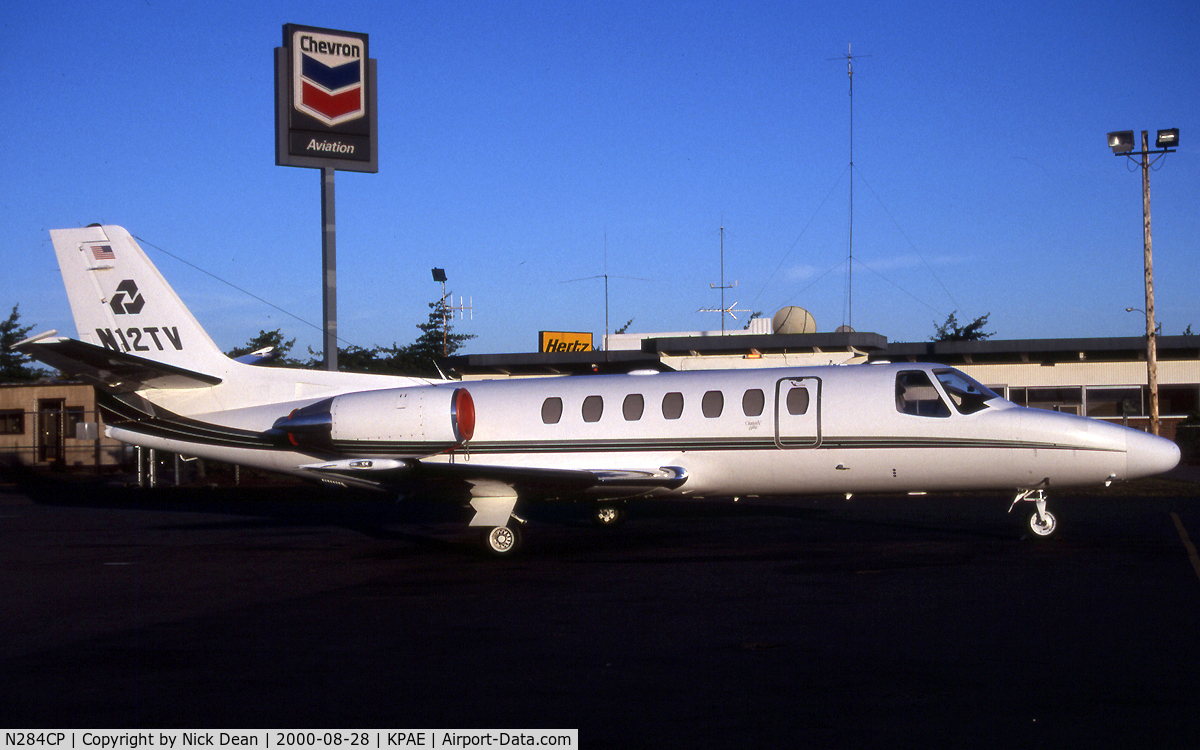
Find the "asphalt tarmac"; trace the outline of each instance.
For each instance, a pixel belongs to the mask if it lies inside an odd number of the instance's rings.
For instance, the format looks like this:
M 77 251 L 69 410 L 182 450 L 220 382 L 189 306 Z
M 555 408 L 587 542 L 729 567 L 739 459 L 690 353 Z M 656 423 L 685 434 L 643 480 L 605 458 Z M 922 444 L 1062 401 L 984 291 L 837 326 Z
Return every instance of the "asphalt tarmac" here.
M 533 510 L 520 557 L 496 560 L 482 554 L 476 534 L 445 509 L 292 488 L 130 490 L 86 483 L 0 484 L 0 724 L 7 728 L 577 728 L 583 748 L 742 747 L 1200 747 L 1200 562 L 1184 540 L 1200 541 L 1200 483 L 1163 480 L 1050 497 L 1060 535 L 1047 543 L 1022 539 L 1006 497 L 992 495 L 673 502 L 635 506 L 628 522 L 616 529 L 593 529 L 579 507 Z

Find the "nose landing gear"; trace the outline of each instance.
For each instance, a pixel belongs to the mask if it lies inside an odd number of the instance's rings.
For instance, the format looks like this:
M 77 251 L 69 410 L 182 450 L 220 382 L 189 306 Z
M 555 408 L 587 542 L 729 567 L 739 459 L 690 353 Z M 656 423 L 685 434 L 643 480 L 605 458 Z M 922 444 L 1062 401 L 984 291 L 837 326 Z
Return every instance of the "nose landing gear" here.
M 1031 502 L 1035 504 L 1035 509 L 1030 512 L 1024 524 L 1025 530 L 1030 534 L 1030 538 L 1039 540 L 1051 537 L 1057 529 L 1057 518 L 1046 509 L 1046 497 L 1043 489 L 1025 490 L 1018 493 L 1009 509 L 1010 514 L 1019 502 Z

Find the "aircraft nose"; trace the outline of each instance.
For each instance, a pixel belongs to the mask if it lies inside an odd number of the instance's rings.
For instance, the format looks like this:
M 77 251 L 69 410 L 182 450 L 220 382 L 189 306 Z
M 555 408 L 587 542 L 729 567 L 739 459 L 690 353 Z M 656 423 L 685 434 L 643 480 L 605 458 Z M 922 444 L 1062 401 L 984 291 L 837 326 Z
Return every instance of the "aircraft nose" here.
M 1180 449 L 1173 441 L 1140 431 L 1130 431 L 1127 436 L 1127 474 L 1130 479 L 1157 475 L 1173 469 L 1180 462 Z

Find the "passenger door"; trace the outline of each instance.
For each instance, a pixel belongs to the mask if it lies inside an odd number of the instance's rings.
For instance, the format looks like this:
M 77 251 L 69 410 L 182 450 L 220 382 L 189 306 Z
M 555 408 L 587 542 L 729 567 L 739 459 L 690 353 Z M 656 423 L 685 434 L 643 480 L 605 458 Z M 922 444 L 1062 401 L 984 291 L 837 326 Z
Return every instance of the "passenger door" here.
M 64 460 L 64 447 L 63 414 L 65 402 L 63 399 L 38 399 L 38 442 L 37 461 L 42 463 L 51 462 L 59 462 Z
M 819 378 L 811 377 L 783 378 L 777 382 L 775 397 L 775 421 L 776 425 L 775 438 L 776 445 L 781 448 L 809 448 L 818 446 L 821 441 L 820 408 L 821 382 Z

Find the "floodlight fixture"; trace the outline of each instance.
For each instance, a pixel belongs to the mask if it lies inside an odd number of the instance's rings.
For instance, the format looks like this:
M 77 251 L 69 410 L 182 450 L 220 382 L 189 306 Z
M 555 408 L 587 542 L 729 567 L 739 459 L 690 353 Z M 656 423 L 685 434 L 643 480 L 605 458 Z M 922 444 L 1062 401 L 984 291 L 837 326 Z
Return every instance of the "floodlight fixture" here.
M 1128 153 L 1134 149 L 1134 130 L 1108 132 L 1108 144 L 1114 154 Z
M 438 268 L 432 268 L 432 276 L 434 281 L 444 283 L 448 280 L 444 269 Z
M 1162 149 L 1177 148 L 1179 132 L 1178 128 L 1157 130 L 1157 136 L 1155 145 L 1157 149 Z

